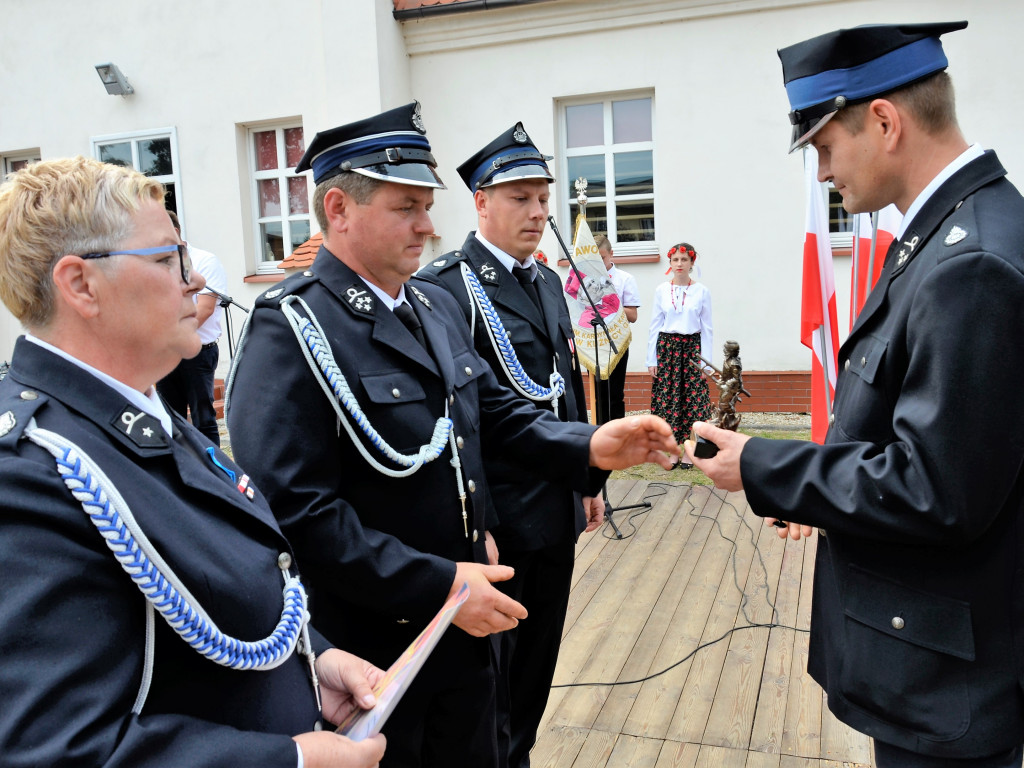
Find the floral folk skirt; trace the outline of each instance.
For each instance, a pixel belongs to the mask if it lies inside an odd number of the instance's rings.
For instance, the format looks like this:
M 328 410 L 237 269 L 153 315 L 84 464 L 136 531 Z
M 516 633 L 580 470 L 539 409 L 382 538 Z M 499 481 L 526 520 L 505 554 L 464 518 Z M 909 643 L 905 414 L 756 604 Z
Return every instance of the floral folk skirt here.
M 659 333 L 657 343 L 657 354 L 658 366 L 652 385 L 652 413 L 665 419 L 672 428 L 677 441 L 681 444 L 689 435 L 693 422 L 707 420 L 712 413 L 707 384 L 699 368 L 691 364 L 690 360 L 700 365 L 700 332 L 688 335 Z

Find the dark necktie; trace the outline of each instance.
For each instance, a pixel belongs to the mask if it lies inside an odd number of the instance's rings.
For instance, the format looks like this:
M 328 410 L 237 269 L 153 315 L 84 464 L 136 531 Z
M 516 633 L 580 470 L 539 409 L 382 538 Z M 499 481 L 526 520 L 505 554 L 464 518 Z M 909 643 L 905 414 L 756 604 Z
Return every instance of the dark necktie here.
M 513 266 L 512 272 L 524 290 L 531 299 L 538 309 L 541 309 L 541 303 L 537 288 L 533 280 L 531 269 L 519 266 Z
M 394 313 L 399 320 L 403 323 L 416 339 L 420 345 L 426 348 L 426 342 L 421 323 L 416 315 L 414 310 L 409 303 L 404 302 L 394 307 Z

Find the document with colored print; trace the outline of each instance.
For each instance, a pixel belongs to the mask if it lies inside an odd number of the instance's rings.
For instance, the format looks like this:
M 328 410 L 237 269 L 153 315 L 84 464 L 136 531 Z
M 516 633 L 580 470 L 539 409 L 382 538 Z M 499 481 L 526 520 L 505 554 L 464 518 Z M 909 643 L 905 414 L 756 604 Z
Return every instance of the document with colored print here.
M 409 686 L 469 595 L 468 583 L 464 583 L 457 593 L 447 600 L 439 612 L 389 669 L 373 691 L 377 699 L 377 705 L 369 710 L 356 710 L 337 728 L 337 732 L 356 741 L 375 735 L 379 732 Z

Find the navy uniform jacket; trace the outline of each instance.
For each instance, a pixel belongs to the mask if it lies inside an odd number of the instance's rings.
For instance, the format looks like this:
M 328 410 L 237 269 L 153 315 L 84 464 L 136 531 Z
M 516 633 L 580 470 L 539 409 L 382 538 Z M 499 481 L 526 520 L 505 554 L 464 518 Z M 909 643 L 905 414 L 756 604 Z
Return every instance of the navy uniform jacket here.
M 553 415 L 540 413 L 498 383 L 485 362 L 475 353 L 468 329 L 453 298 L 439 287 L 413 277 L 405 289 L 414 304 L 433 354 L 428 354 L 389 309 L 381 305 L 362 279 L 322 246 L 310 272 L 288 278 L 258 300 L 233 373 L 228 416 L 235 458 L 256 476 L 297 551 L 314 592 L 318 628 L 332 641 L 387 668 L 440 607 L 452 586 L 457 561 L 485 562 L 484 525 L 493 512 L 483 468 L 483 447 L 504 452 L 545 477 L 567 476 L 571 485 L 587 488 L 591 426 L 560 424 Z M 400 453 L 413 454 L 429 439 L 437 419 L 447 411 L 454 424 L 467 490 L 468 538 L 464 528 L 450 449 L 409 477 L 395 478 L 379 473 L 360 455 L 321 388 L 322 376 L 311 371 L 278 303 L 287 295 L 300 296 L 315 313 L 350 388 L 373 427 Z M 391 465 L 381 454 L 369 449 L 381 463 Z M 419 300 L 409 286 L 415 286 L 425 301 Z
M 416 274 L 446 287 L 459 303 L 468 325 L 472 311 L 460 264 L 467 263 L 472 269 L 499 315 L 524 371 L 534 382 L 547 387 L 555 363 L 565 382 L 566 392 L 559 400 L 558 417 L 564 421 L 588 422 L 582 377 L 574 346 L 572 326 L 557 273 L 540 263 L 535 283 L 544 309 L 543 316 L 515 278 L 471 232 L 461 250 L 446 254 Z M 567 541 L 575 541 L 587 524 L 579 496 L 565 482 L 549 482 L 505 459 L 502 453 L 488 454 L 485 447 L 488 482 L 498 507 L 499 526 L 494 532 L 501 550 L 530 551 Z M 499 359 L 488 336 L 485 322 L 477 309 L 474 342 L 478 352 L 507 386 Z M 592 487 L 599 489 L 608 473 L 594 469 Z M 537 408 L 551 411 L 550 402 L 529 401 Z
M 742 476 L 748 499 L 755 513 L 822 527 L 815 574 L 809 670 L 827 692 L 829 706 L 842 721 L 880 740 L 921 753 L 961 758 L 989 755 L 1024 742 L 1024 516 L 1024 399 L 1018 391 L 1024 372 L 1024 256 L 1024 201 L 991 151 L 950 177 L 921 209 L 889 253 L 877 285 L 839 355 L 839 372 L 833 422 L 824 445 L 751 439 L 742 452 Z
M 115 391 L 61 357 L 21 338 L 17 343 L 9 375 L 0 384 L 0 637 L 0 761 L 5 766 L 178 766 L 297 765 L 297 751 L 290 735 L 312 730 L 319 714 L 304 658 L 296 654 L 272 671 L 232 671 L 202 657 L 174 633 L 159 614 L 155 619 L 155 660 L 152 684 L 140 716 L 130 714 L 142 679 L 146 632 L 145 598 L 104 544 L 104 539 L 60 479 L 53 456 L 22 436 L 29 419 L 77 444 L 113 482 L 151 542 L 222 631 L 245 641 L 268 637 L 281 617 L 283 580 L 277 557 L 291 550 L 260 493 L 250 501 L 203 452 L 210 443 L 176 414 L 171 415 L 180 437 L 169 443 L 155 418 L 134 421 L 130 436 L 121 415 L 140 413 Z M 218 450 L 217 461 L 239 473 L 237 466 Z

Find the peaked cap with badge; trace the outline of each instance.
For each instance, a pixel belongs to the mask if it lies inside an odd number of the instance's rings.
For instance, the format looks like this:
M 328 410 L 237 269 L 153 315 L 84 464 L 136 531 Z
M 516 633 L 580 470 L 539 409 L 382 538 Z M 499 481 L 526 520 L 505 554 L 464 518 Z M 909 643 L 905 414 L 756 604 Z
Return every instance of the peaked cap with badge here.
M 826 691 L 828 707 L 839 720 L 873 738 L 877 766 L 1020 765 L 1024 731 L 1024 643 L 1024 571 L 1019 567 L 1024 538 L 1024 433 L 1024 403 L 1015 391 L 1024 371 L 1024 313 L 1004 311 L 1024 296 L 1024 198 L 1010 182 L 994 151 L 969 144 L 953 123 L 945 132 L 907 131 L 899 137 L 900 161 L 863 159 L 863 172 L 873 171 L 877 203 L 895 202 L 891 181 L 924 156 L 937 159 L 930 178 L 917 179 L 916 199 L 907 202 L 902 231 L 889 248 L 880 276 L 838 353 L 835 396 L 824 446 L 812 442 L 751 440 L 744 445 L 740 472 L 748 503 L 756 515 L 818 527 L 807 671 Z M 876 97 L 946 66 L 937 35 L 966 25 L 958 24 L 870 27 L 834 32 L 781 51 L 797 125 L 796 143 L 849 100 Z M 801 92 L 800 78 L 808 78 L 813 86 Z
M 408 104 L 371 117 L 317 133 L 296 168 L 297 174 L 312 169 L 315 185 L 344 172 L 353 172 L 382 181 L 443 189 L 447 188 L 436 172 L 437 163 L 432 155 L 418 101 Z
M 966 20 L 942 23 L 867 25 L 833 31 L 778 50 L 782 64 L 785 85 L 791 106 L 790 121 L 793 126 L 790 152 L 803 147 L 842 108 L 878 97 L 946 69 L 948 63 L 939 38 L 942 34 L 963 29 L 969 24 Z
M 551 183 L 554 179 L 546 163 L 553 158 L 540 152 L 524 129 L 522 122 L 517 122 L 459 166 L 457 171 L 472 192 L 498 184 L 525 179 L 543 179 Z

